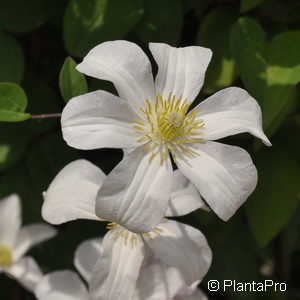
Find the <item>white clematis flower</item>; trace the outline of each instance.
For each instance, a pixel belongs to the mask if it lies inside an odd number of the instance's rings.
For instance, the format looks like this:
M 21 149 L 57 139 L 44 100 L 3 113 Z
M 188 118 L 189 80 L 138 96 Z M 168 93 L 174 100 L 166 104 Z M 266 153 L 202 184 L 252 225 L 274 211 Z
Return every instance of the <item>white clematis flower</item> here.
M 54 236 L 56 232 L 53 228 L 46 224 L 40 224 L 40 223 L 28 225 L 21 228 L 21 206 L 19 197 L 13 194 L 0 201 L 0 273 L 3 272 L 15 279 L 22 285 L 29 290 L 32 291 L 42 276 L 41 270 L 33 258 L 24 255 L 29 248 Z
M 195 46 L 176 48 L 160 43 L 150 43 L 150 49 L 158 65 L 158 72 L 154 83 L 150 62 L 144 52 L 134 43 L 119 40 L 100 44 L 91 50 L 77 68 L 81 72 L 94 77 L 113 82 L 118 92 L 119 97 L 104 91 L 97 91 L 76 97 L 70 100 L 63 111 L 61 120 L 63 137 L 70 146 L 80 149 L 113 148 L 128 148 L 121 163 L 108 175 L 97 197 L 96 213 L 101 218 L 107 217 L 111 220 L 137 233 L 148 232 L 159 224 L 167 209 L 172 179 L 172 168 L 170 154 L 183 174 L 192 181 L 211 208 L 224 220 L 228 220 L 253 191 L 257 182 L 257 172 L 248 153 L 241 148 L 222 144 L 213 141 L 227 136 L 244 132 L 248 132 L 261 139 L 267 145 L 271 144 L 262 131 L 262 117 L 259 105 L 245 90 L 235 87 L 223 89 L 207 99 L 190 111 L 190 106 L 199 92 L 203 84 L 205 72 L 212 56 L 211 49 Z
M 190 285 L 196 281 L 201 280 L 206 273 L 211 263 L 211 251 L 203 234 L 198 230 L 190 226 L 169 220 L 164 220 L 154 229 L 146 233 L 139 234 L 132 232 L 113 222 L 108 224 L 109 232 L 103 237 L 103 251 L 101 257 L 96 266 L 90 283 L 93 297 L 100 299 L 131 299 L 133 295 L 142 264 L 145 260 L 146 250 L 149 251 L 148 255 L 156 257 L 166 264 L 178 268 L 186 281 L 186 285 Z M 104 181 L 104 175 L 101 170 L 86 160 L 78 160 L 71 163 L 61 170 L 44 194 L 45 199 L 42 211 L 43 218 L 51 223 L 58 224 L 71 220 L 80 218 L 97 219 L 95 212 L 93 218 L 91 208 L 95 205 L 97 193 L 101 185 L 100 178 Z M 197 208 L 201 202 L 199 195 L 193 186 L 189 185 L 180 193 L 186 207 L 181 212 L 182 204 L 178 205 L 178 183 L 174 182 L 175 188 L 170 200 L 171 205 L 169 211 L 169 216 L 178 216 Z M 194 196 L 198 199 L 196 208 L 194 200 L 190 201 Z M 105 221 L 109 219 L 104 216 Z M 81 267 L 77 265 L 78 270 Z
M 97 300 L 91 296 L 86 285 L 75 272 L 68 270 L 63 270 L 61 271 L 57 271 L 46 274 L 40 281 L 36 287 L 34 292 L 37 299 L 42 300 Z M 75 257 L 74 261 L 77 269 L 86 282 L 88 283 L 91 277 L 93 268 L 97 259 L 101 256 L 102 250 L 101 239 L 90 239 L 80 244 L 75 253 Z
M 35 289 L 35 294 L 38 300 L 97 300 L 89 292 L 85 282 L 88 284 L 93 274 L 95 262 L 102 259 L 103 248 L 101 239 L 89 239 L 80 244 L 75 253 L 74 263 L 78 271 L 85 281 L 84 283 L 75 272 L 67 270 L 52 272 L 44 276 Z M 157 259 L 142 266 L 139 277 L 137 281 L 136 288 L 132 300 L 191 300 L 195 299 L 200 300 L 206 300 L 206 297 L 200 290 L 196 289 L 198 282 L 189 287 L 186 284 L 181 273 L 176 268 L 165 265 Z

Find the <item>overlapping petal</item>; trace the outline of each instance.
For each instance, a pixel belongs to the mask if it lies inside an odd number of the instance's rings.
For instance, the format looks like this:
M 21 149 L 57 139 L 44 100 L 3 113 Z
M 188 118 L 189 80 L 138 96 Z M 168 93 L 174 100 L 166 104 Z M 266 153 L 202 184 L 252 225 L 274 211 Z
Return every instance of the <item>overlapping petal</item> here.
M 74 259 L 74 263 L 77 269 L 85 280 L 88 282 L 90 281 L 93 271 L 93 269 L 98 259 L 99 259 L 103 252 L 102 239 L 98 238 L 100 239 L 90 239 L 85 241 L 80 244 L 76 250 Z
M 145 238 L 145 241 L 159 259 L 166 264 L 178 268 L 184 276 L 187 285 L 190 285 L 196 281 L 202 279 L 207 272 L 211 264 L 212 254 L 205 237 L 200 231 L 190 226 L 174 221 L 167 220 L 169 221 L 162 222 L 158 227 L 160 233 L 154 237 L 150 238 Z
M 191 157 L 178 155 L 177 160 L 177 164 L 179 168 L 187 178 L 191 180 L 209 205 L 220 218 L 227 221 L 244 202 L 256 187 L 257 181 L 257 172 L 249 154 L 243 149 L 239 147 L 226 145 L 221 143 L 206 141 L 208 142 L 195 144 L 192 149 L 197 153 Z
M 65 270 L 63 271 L 58 271 L 50 273 L 44 276 L 35 289 L 35 294 L 38 300 L 91 300 L 91 297 L 90 297 L 86 287 L 79 277 L 75 272 Z
M 53 224 L 60 224 L 71 220 L 80 219 L 85 219 L 100 220 L 95 214 L 95 201 L 97 193 L 104 180 L 105 176 L 101 169 L 86 160 L 81 159 L 72 162 L 63 168 L 54 179 L 47 190 L 44 194 L 44 203 L 42 209 L 42 214 L 44 219 Z
M 26 256 L 21 259 L 6 270 L 4 271 L 7 273 L 17 280 L 18 282 L 26 288 L 31 291 L 33 291 L 36 286 L 42 278 L 42 273 L 40 269 L 35 260 L 31 257 Z
M 207 210 L 207 207 L 201 197 L 199 192 L 196 188 L 193 183 L 184 176 L 180 170 L 175 170 L 173 173 L 172 188 L 170 196 L 170 200 L 168 205 L 168 209 L 165 215 L 169 217 L 181 216 L 187 214 L 200 208 Z
M 260 107 L 255 99 L 250 96 L 247 91 L 237 87 L 231 87 L 219 91 L 202 102 L 195 108 L 200 111 L 196 119 L 197 121 L 202 120 L 205 125 L 202 137 L 207 140 L 214 140 L 223 138 L 232 135 L 244 132 L 248 132 L 261 139 L 266 145 L 271 146 L 270 142 L 263 132 L 262 125 L 262 115 Z
M 193 102 L 203 85 L 205 73 L 212 56 L 212 53 L 210 49 L 197 46 L 192 46 L 181 48 L 177 48 L 161 43 L 150 43 L 149 46 L 152 53 L 158 65 L 158 73 L 155 79 L 156 91 L 162 95 L 163 99 L 167 99 L 170 93 L 179 98 L 181 96 L 189 102 Z
M 85 150 L 101 148 L 107 147 L 112 148 L 135 147 L 139 145 L 135 131 L 132 124 L 133 120 L 139 120 L 139 115 L 135 113 L 127 102 L 105 91 L 97 91 L 78 96 L 70 100 L 64 109 L 62 113 L 61 121 L 63 136 L 66 142 L 72 147 Z
M 157 300 L 159 299 L 172 300 L 179 290 L 183 287 L 184 283 L 182 276 L 178 269 L 165 265 L 158 259 L 142 268 L 138 279 L 134 300 Z
M 96 264 L 90 286 L 91 295 L 99 300 L 117 300 L 132 299 L 142 262 L 144 258 L 144 245 L 139 235 L 130 232 L 121 227 L 117 227 L 106 234 L 103 240 L 103 251 L 101 259 Z
M 150 154 L 146 154 L 141 147 L 129 153 L 126 153 L 123 159 L 112 171 L 106 178 L 98 194 L 96 204 L 96 213 L 100 218 L 114 222 L 119 224 L 131 231 L 139 233 L 147 232 L 156 227 L 165 215 L 167 209 L 171 187 L 172 175 L 172 168 L 170 159 L 168 157 L 162 165 L 161 158 L 157 154 L 150 162 Z
M 19 197 L 15 194 L 6 197 L 0 201 L 0 244 L 6 245 L 12 247 L 17 237 L 17 235 L 21 225 L 21 206 Z
M 87 54 L 82 63 L 77 66 L 77 69 L 81 72 L 99 79 L 107 80 L 113 82 L 117 90 L 120 97 L 128 101 L 133 107 L 138 108 L 144 105 L 146 97 L 150 100 L 155 99 L 155 89 L 152 74 L 152 70 L 150 62 L 148 58 L 139 46 L 131 42 L 120 40 L 103 43 L 95 47 Z
M 27 250 L 37 244 L 49 239 L 54 236 L 56 235 L 56 231 L 53 227 L 46 224 L 38 223 L 34 224 L 32 224 L 22 227 L 18 234 L 15 245 L 14 244 L 13 251 L 13 257 L 14 261 L 18 260 L 25 254 Z

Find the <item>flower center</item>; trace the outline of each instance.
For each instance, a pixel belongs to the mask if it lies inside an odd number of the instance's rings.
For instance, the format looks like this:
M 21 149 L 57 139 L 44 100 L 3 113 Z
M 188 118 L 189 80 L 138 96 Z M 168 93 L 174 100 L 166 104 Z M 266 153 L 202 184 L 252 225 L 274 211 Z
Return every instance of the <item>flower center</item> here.
M 137 142 L 150 142 L 144 147 L 144 151 L 152 151 L 151 160 L 157 153 L 161 153 L 161 160 L 164 161 L 167 156 L 167 152 L 171 150 L 174 160 L 176 154 L 195 154 L 189 145 L 198 142 L 202 142 L 205 140 L 200 137 L 202 133 L 200 130 L 204 127 L 204 123 L 196 118 L 199 111 L 195 109 L 187 114 L 190 106 L 186 99 L 183 101 L 181 96 L 178 98 L 170 93 L 169 97 L 167 99 L 163 99 L 161 95 L 158 95 L 153 106 L 147 98 L 146 101 L 146 108 L 139 109 L 142 113 L 144 121 L 134 121 L 134 127 L 141 136 L 138 138 Z
M 115 242 L 118 238 L 123 238 L 125 244 L 126 246 L 129 242 L 133 248 L 134 247 L 141 241 L 141 237 L 147 240 L 151 239 L 152 240 L 157 236 L 163 231 L 162 229 L 158 227 L 154 229 L 147 233 L 138 234 L 130 231 L 118 224 L 114 222 L 107 224 L 106 228 L 110 230 L 115 230 L 112 238 Z
M 8 246 L 0 245 L 0 266 L 3 267 L 7 267 L 11 265 L 12 263 L 12 256 L 10 248 L 6 247 Z
M 170 111 L 172 112 L 165 112 L 159 113 L 157 117 L 157 121 L 158 129 L 163 140 L 167 141 L 171 141 L 174 138 L 180 135 L 180 129 L 182 125 L 184 119 L 184 115 L 182 113 L 174 111 Z

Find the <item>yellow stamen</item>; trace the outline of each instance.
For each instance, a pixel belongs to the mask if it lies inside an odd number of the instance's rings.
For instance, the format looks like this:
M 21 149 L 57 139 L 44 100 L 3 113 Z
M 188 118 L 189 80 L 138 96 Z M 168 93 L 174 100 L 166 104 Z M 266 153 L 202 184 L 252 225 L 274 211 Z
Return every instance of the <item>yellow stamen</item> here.
M 158 153 L 161 155 L 161 165 L 167 158 L 170 150 L 174 159 L 176 155 L 188 155 L 195 154 L 189 145 L 191 144 L 206 141 L 200 137 L 203 133 L 199 131 L 206 125 L 203 122 L 196 119 L 199 112 L 196 108 L 187 115 L 190 105 L 186 99 L 182 100 L 182 96 L 176 99 L 176 96 L 170 93 L 167 99 L 163 99 L 161 95 L 157 95 L 156 100 L 153 106 L 147 98 L 145 108 L 140 108 L 144 122 L 140 121 L 134 121 L 134 129 L 142 136 L 137 139 L 138 142 L 142 142 L 147 144 L 143 147 L 143 152 L 151 152 L 149 159 L 150 163 Z
M 10 248 L 6 246 L 2 245 L 0 245 L 0 266 L 3 267 L 9 267 L 12 263 L 12 256 Z

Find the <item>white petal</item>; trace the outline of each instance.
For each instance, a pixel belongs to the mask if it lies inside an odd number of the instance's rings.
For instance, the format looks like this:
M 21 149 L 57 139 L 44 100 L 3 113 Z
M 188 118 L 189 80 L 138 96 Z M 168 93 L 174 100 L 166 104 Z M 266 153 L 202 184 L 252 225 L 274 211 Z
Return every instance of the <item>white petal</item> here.
M 96 91 L 84 95 L 78 96 L 70 100 L 63 110 L 61 120 L 63 137 L 69 146 L 79 149 L 87 150 L 101 148 L 112 148 L 135 147 L 141 144 L 136 141 L 138 137 L 132 123 L 135 120 L 139 120 L 139 116 L 132 110 L 126 101 L 119 98 L 105 91 Z
M 262 115 L 260 107 L 254 98 L 249 95 L 247 91 L 237 87 L 231 87 L 222 90 L 209 97 L 195 108 L 201 110 L 196 119 L 197 121 L 202 120 L 206 126 L 203 129 L 203 138 L 207 140 L 213 140 L 220 139 L 224 137 L 244 132 L 248 132 L 261 139 L 266 145 L 271 146 L 270 142 L 263 132 L 262 125 Z
M 113 82 L 118 92 L 119 96 L 127 101 L 137 108 L 144 104 L 146 97 L 150 100 L 155 99 L 155 90 L 150 61 L 141 48 L 132 42 L 119 40 L 115 41 L 111 41 L 100 44 L 91 50 L 84 59 L 77 67 L 79 71 L 87 75 L 95 77 L 99 79 L 107 80 Z
M 90 297 L 86 287 L 82 281 L 76 273 L 72 271 L 64 270 L 50 273 L 44 276 L 38 284 L 35 289 L 35 295 L 38 300 L 91 300 L 91 297 Z
M 177 48 L 161 43 L 150 43 L 149 46 L 152 53 L 158 65 L 158 73 L 155 80 L 157 94 L 160 93 L 165 100 L 169 95 L 171 93 L 178 97 L 182 96 L 183 98 L 188 100 L 188 102 L 192 102 L 198 94 L 203 84 L 206 70 L 213 54 L 210 49 L 197 46 L 192 46 L 181 48 Z
M 175 170 L 173 174 L 172 187 L 168 209 L 166 215 L 167 217 L 175 216 L 180 216 L 185 215 L 200 208 L 207 210 L 207 207 L 201 197 L 200 194 L 192 182 L 185 177 L 179 170 Z
M 139 235 L 132 233 L 121 227 L 117 227 L 106 234 L 103 240 L 103 253 L 96 266 L 93 273 L 90 285 L 90 290 L 92 295 L 99 300 L 117 300 L 132 299 L 136 287 L 136 283 L 144 256 L 144 245 Z
M 80 219 L 85 219 L 100 220 L 95 214 L 95 204 L 97 193 L 105 178 L 105 175 L 101 169 L 86 160 L 80 159 L 70 163 L 61 170 L 51 183 L 47 191 L 43 194 L 44 198 L 44 201 L 42 209 L 42 215 L 45 220 L 53 224 L 60 224 L 71 220 Z
M 10 268 L 5 271 L 14 278 L 22 285 L 26 288 L 31 291 L 33 291 L 37 284 L 39 283 L 43 276 L 39 267 L 35 260 L 31 257 L 25 256 L 27 257 L 24 257 L 19 261 L 13 264 Z
M 165 263 L 171 266 L 178 268 L 183 274 L 187 284 L 190 285 L 196 281 L 202 279 L 207 272 L 211 264 L 212 254 L 205 237 L 200 231 L 190 226 L 174 221 L 170 221 L 163 222 L 157 227 L 160 232 L 159 234 L 152 234 L 152 238 L 147 238 L 145 235 L 145 240 L 149 247 L 151 248 L 155 255 Z
M 257 171 L 253 163 L 249 154 L 243 149 L 235 146 L 231 146 L 215 142 L 195 143 L 193 150 L 198 153 L 192 157 L 182 157 L 178 156 L 176 161 L 179 168 L 184 174 L 188 178 L 192 181 L 211 208 L 220 218 L 227 221 L 244 202 L 256 187 L 257 181 Z
M 163 299 L 168 300 L 168 299 L 172 300 L 177 293 L 185 284 L 181 273 L 176 268 L 165 265 L 161 261 L 157 259 L 152 263 L 146 266 L 141 268 L 140 275 L 138 279 L 136 291 L 135 295 L 134 300 L 156 300 Z
M 14 243 L 21 225 L 21 206 L 19 197 L 15 194 L 6 197 L 0 201 L 0 244 L 12 247 Z
M 125 155 L 123 159 L 107 177 L 98 193 L 96 208 L 96 213 L 99 217 L 119 224 L 131 231 L 139 233 L 147 232 L 157 226 L 165 215 L 167 208 L 171 188 L 172 174 L 172 168 L 169 156 L 161 166 L 160 155 L 156 155 L 150 162 L 149 158 L 150 154 L 144 153 L 141 147 Z
M 85 280 L 89 282 L 92 275 L 93 269 L 97 260 L 101 257 L 103 250 L 102 243 L 102 239 L 98 238 L 96 239 L 90 239 L 83 242 L 78 246 L 76 250 L 74 259 L 74 263 L 77 269 Z
M 35 245 L 47 240 L 51 238 L 56 235 L 56 231 L 53 227 L 46 224 L 38 223 L 34 224 L 32 224 L 22 227 L 17 237 L 16 242 L 13 248 L 13 257 L 14 261 L 16 261 L 22 257 L 27 250 Z

